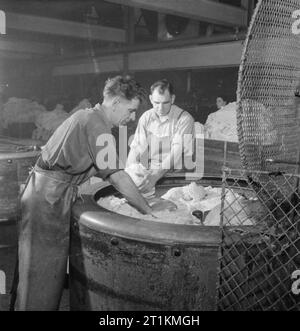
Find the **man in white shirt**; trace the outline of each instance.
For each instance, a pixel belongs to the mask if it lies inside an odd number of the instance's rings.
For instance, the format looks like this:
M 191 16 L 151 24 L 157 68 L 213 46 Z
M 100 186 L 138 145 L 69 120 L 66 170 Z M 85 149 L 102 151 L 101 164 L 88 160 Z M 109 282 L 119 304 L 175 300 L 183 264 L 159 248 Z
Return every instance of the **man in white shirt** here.
M 142 115 L 138 123 L 127 160 L 127 168 L 135 164 L 142 164 L 146 170 L 144 173 L 137 174 L 144 178 L 139 182 L 139 188 L 142 193 L 150 192 L 154 188 L 157 181 L 167 172 L 172 169 L 179 169 L 188 168 L 186 160 L 192 161 L 194 134 L 194 118 L 187 112 L 174 105 L 175 97 L 173 86 L 166 80 L 164 79 L 155 83 L 151 86 L 151 91 L 150 100 L 153 107 Z

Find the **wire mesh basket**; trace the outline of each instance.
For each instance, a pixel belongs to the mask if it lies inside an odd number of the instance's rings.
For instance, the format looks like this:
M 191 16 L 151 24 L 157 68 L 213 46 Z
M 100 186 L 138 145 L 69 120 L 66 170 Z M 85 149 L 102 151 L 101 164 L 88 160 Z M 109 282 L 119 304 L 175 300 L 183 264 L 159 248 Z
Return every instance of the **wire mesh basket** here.
M 293 273 L 300 270 L 300 202 L 298 190 L 293 189 L 294 198 L 285 197 L 285 192 L 280 189 L 299 179 L 297 175 L 285 174 L 281 180 L 286 182 L 279 186 L 273 174 L 253 172 L 223 168 L 223 176 L 221 218 L 222 241 L 220 251 L 220 263 L 218 297 L 218 304 L 219 310 L 245 310 L 249 311 L 262 310 L 300 310 L 300 295 L 293 291 Z M 259 198 L 260 192 L 253 191 L 252 176 L 258 178 L 263 175 L 264 180 L 269 179 L 268 183 L 258 183 L 263 191 L 263 185 L 278 186 L 278 194 L 269 196 L 269 200 Z M 278 195 L 284 197 L 280 200 L 276 199 Z
M 246 39 L 239 72 L 237 96 L 237 120 L 239 144 L 242 164 L 244 168 L 249 170 L 268 171 L 278 170 L 290 173 L 297 171 L 299 160 L 300 127 L 299 123 L 300 113 L 300 98 L 296 96 L 299 89 L 300 75 L 300 37 L 292 33 L 293 17 L 293 12 L 300 9 L 300 0 L 259 0 L 250 25 Z M 275 161 L 271 164 L 270 160 Z
M 293 273 L 300 271 L 300 196 L 299 192 L 300 154 L 300 100 L 298 91 L 300 86 L 300 37 L 292 33 L 292 28 L 294 17 L 293 13 L 300 8 L 300 0 L 259 0 L 247 34 L 239 72 L 237 96 L 237 125 L 241 162 L 244 170 L 223 169 L 223 179 L 221 211 L 221 222 L 222 242 L 220 250 L 220 263 L 218 297 L 219 310 L 300 310 L 300 297 L 293 285 Z

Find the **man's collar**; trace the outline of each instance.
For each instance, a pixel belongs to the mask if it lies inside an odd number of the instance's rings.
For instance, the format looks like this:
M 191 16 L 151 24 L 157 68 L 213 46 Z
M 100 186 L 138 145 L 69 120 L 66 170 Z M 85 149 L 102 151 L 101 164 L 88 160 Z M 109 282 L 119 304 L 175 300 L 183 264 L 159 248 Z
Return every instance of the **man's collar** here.
M 170 120 L 170 111 L 168 114 L 164 116 L 160 116 L 156 114 L 157 117 L 161 123 L 163 123 Z
M 164 116 L 161 116 L 157 115 L 157 114 L 153 107 L 152 110 L 153 108 L 153 113 L 155 117 L 159 119 L 161 123 L 163 123 L 167 121 L 170 121 L 174 116 L 174 105 L 172 105 L 170 110 L 168 114 Z

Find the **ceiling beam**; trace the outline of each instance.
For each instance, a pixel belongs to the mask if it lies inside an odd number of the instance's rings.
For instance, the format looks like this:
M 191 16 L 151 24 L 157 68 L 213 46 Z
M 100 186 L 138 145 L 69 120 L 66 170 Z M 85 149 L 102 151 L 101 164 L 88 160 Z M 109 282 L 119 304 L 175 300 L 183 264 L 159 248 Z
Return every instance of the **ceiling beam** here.
M 213 1 L 207 0 L 132 0 L 104 0 L 108 2 L 156 11 L 162 13 L 171 14 L 213 23 L 220 25 L 233 26 L 237 26 L 241 27 L 247 25 L 247 12 L 245 9 Z
M 7 12 L 6 15 L 6 25 L 7 29 L 15 29 L 25 31 L 63 36 L 77 38 L 117 42 L 125 44 L 126 38 L 125 30 L 103 26 L 89 24 L 77 22 L 51 18 L 29 15 Z
M 165 70 L 182 69 L 205 68 L 236 66 L 240 64 L 243 47 L 242 41 L 234 41 L 232 42 L 207 45 L 191 46 L 178 49 L 169 49 L 149 51 L 135 52 L 128 54 L 129 71 L 142 71 Z M 78 75 L 83 74 L 93 74 L 110 73 L 114 72 L 119 73 L 123 72 L 123 64 L 122 54 L 117 55 L 98 57 L 94 59 L 82 59 L 82 61 L 75 64 L 68 64 L 55 66 L 52 72 L 53 76 Z M 145 57 L 147 60 L 145 63 Z
M 45 1 L 37 0 L 28 0 L 24 1 L 16 0 L 1 0 L 1 9 L 5 12 L 13 12 L 25 14 L 35 15 L 39 15 L 42 13 L 47 13 L 47 17 L 63 18 L 60 16 L 70 13 L 80 13 L 83 17 L 88 8 L 93 5 L 103 13 L 107 14 L 108 12 L 113 11 L 119 6 L 104 2 L 100 0 L 61 0 L 57 1 L 43 0 Z
M 223 43 L 234 41 L 245 41 L 245 33 L 238 33 L 236 34 L 219 34 L 207 37 L 201 37 L 185 39 L 174 40 L 151 43 L 130 45 L 126 45 L 117 47 L 100 49 L 95 50 L 94 54 L 88 57 L 92 60 L 96 57 L 104 57 L 122 54 L 127 56 L 129 53 L 150 51 L 168 49 L 179 48 L 191 46 L 206 45 L 210 44 Z M 44 57 L 41 62 L 48 63 L 54 63 L 58 65 L 69 64 L 73 64 L 80 63 L 87 58 L 86 52 L 79 52 L 75 53 L 73 52 L 72 54 Z
M 157 50 L 145 52 L 137 52 L 129 55 L 129 68 L 132 72 L 150 70 L 148 71 L 156 70 L 185 69 L 209 67 L 232 66 L 238 66 L 240 63 L 243 47 L 243 43 L 239 40 L 234 42 L 206 45 L 188 47 L 186 48 Z M 148 62 L 143 61 L 146 57 Z
M 45 54 L 49 55 L 54 53 L 54 44 L 35 42 L 18 41 L 8 40 L 0 38 L 0 51 L 9 52 L 23 53 L 41 55 Z

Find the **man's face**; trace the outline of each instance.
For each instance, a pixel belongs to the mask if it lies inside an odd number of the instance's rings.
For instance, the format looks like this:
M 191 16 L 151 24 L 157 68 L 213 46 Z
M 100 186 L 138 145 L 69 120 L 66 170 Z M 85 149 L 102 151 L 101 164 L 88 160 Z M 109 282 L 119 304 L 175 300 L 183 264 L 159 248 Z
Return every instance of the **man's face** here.
M 125 125 L 130 121 L 135 119 L 135 113 L 139 107 L 140 103 L 139 99 L 136 99 L 128 100 L 124 98 L 120 97 L 115 100 L 114 105 L 114 123 L 112 123 L 116 126 Z
M 175 96 L 170 94 L 168 90 L 166 90 L 162 93 L 161 94 L 158 88 L 156 88 L 150 96 L 150 100 L 153 107 L 155 111 L 158 116 L 164 116 L 168 114 L 175 99 Z

